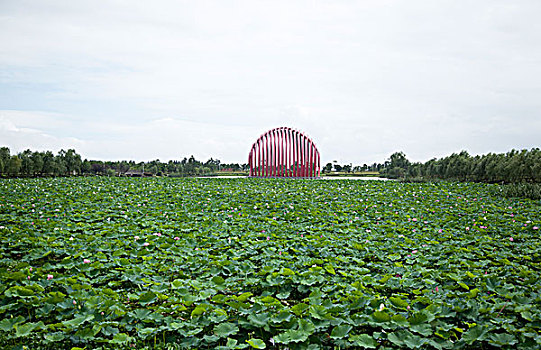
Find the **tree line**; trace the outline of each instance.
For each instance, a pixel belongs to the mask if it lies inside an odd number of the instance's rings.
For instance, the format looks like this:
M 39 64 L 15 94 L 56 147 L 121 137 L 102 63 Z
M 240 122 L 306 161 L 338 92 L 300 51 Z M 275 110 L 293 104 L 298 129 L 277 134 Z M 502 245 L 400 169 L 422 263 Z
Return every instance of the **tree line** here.
M 533 148 L 529 150 L 512 150 L 506 153 L 490 153 L 483 155 L 471 156 L 465 151 L 438 159 L 435 158 L 423 163 L 419 162 L 411 163 L 403 152 L 395 152 L 385 163 L 380 175 L 389 178 L 411 180 L 440 180 L 463 181 L 493 183 L 541 183 L 541 152 L 539 148 Z
M 197 160 L 194 156 L 186 157 L 179 161 L 173 160 L 162 162 L 158 159 L 146 162 L 123 161 L 105 161 L 84 159 L 72 149 L 60 150 L 56 155 L 49 151 L 44 152 L 27 150 L 12 155 L 8 147 L 0 147 L 0 175 L 4 177 L 26 177 L 69 176 L 95 175 L 108 176 L 130 175 L 135 176 L 151 175 L 160 176 L 194 176 L 207 175 L 227 171 L 248 171 L 248 165 L 236 163 L 221 163 L 220 160 L 211 158 L 205 162 Z
M 330 173 L 334 171 L 337 172 L 355 173 L 364 172 L 379 172 L 386 166 L 381 163 L 374 163 L 370 165 L 365 164 L 353 166 L 352 164 L 347 164 L 341 165 L 334 161 L 331 163 L 327 163 L 322 169 L 322 173 Z
M 322 169 L 323 173 L 334 171 L 350 172 L 369 171 L 379 172 L 382 177 L 412 181 L 449 180 L 494 183 L 541 183 L 541 152 L 539 148 L 528 150 L 512 150 L 506 153 L 491 153 L 483 155 L 471 156 L 465 151 L 438 159 L 434 158 L 426 162 L 410 162 L 403 152 L 395 152 L 383 163 L 365 164 L 361 166 L 343 165 L 328 163 Z M 4 177 L 78 176 L 83 175 L 100 175 L 104 176 L 135 175 L 173 176 L 177 177 L 210 175 L 226 171 L 249 171 L 248 164 L 231 163 L 225 164 L 219 160 L 211 158 L 205 162 L 195 159 L 193 155 L 182 159 L 162 162 L 158 159 L 146 162 L 124 161 L 105 161 L 84 159 L 72 149 L 60 150 L 56 155 L 49 151 L 44 152 L 27 150 L 11 155 L 9 147 L 0 147 L 0 175 Z

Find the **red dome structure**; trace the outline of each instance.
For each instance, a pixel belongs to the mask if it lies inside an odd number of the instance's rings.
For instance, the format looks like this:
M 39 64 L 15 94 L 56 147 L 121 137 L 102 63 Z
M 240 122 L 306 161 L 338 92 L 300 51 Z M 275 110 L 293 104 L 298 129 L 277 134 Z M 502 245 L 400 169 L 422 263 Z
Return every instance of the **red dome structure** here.
M 286 127 L 280 127 L 268 131 L 259 137 L 257 141 L 253 144 L 249 154 L 248 162 L 250 169 L 249 176 L 254 177 L 278 177 L 311 178 L 320 176 L 320 154 L 312 140 L 299 131 Z

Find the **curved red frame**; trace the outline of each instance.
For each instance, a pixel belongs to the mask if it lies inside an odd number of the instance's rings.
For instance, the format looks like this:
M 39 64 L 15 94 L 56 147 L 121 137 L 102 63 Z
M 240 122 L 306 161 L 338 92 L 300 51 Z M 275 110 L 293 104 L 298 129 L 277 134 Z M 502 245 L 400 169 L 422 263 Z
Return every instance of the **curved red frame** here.
M 313 141 L 301 132 L 288 127 L 280 127 L 268 131 L 260 136 L 257 141 L 253 144 L 249 153 L 248 162 L 250 169 L 249 176 L 256 177 L 307 177 L 311 178 L 320 176 L 320 155 Z

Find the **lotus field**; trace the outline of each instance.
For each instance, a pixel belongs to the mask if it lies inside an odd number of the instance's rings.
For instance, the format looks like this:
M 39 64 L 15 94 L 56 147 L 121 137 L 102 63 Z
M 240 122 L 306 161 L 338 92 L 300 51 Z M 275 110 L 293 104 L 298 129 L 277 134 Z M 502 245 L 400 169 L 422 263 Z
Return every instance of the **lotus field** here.
M 444 183 L 409 184 L 387 181 L 243 179 L 97 178 L 72 178 L 0 180 L 0 349 L 34 349 L 348 349 L 418 349 L 541 349 L 541 202 L 498 197 L 495 185 Z

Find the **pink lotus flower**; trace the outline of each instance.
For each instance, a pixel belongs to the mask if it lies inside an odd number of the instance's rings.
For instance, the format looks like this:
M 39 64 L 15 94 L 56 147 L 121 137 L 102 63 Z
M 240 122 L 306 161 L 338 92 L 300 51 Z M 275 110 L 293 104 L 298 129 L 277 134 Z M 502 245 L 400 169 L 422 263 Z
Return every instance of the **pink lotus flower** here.
M 47 280 L 49 280 L 53 279 L 53 275 L 52 274 L 48 274 L 47 276 Z
M 29 267 L 29 271 L 32 272 L 33 268 L 31 267 Z
M 73 301 L 73 305 L 76 305 L 77 303 L 74 299 Z
M 174 237 L 174 240 L 179 240 L 181 239 L 177 236 L 178 237 Z
M 138 236 L 134 236 L 135 241 L 136 240 L 139 240 L 141 238 Z
M 510 241 L 514 241 L 513 237 L 510 237 L 509 239 Z
M 435 291 L 438 292 L 439 292 L 439 289 L 436 285 Z
M 91 261 L 88 259 L 84 259 L 83 262 L 85 264 L 89 264 Z
M 271 237 L 267 236 L 267 241 L 271 239 L 269 238 Z
M 142 245 L 146 247 L 147 246 L 149 246 L 149 244 L 150 243 L 146 242 Z
M 440 229 L 439 228 L 438 233 L 442 233 L 443 231 L 444 230 Z
M 538 230 L 538 227 L 536 226 L 533 227 L 534 230 Z
M 160 233 L 154 233 L 153 235 L 160 237 L 161 237 L 162 234 Z

